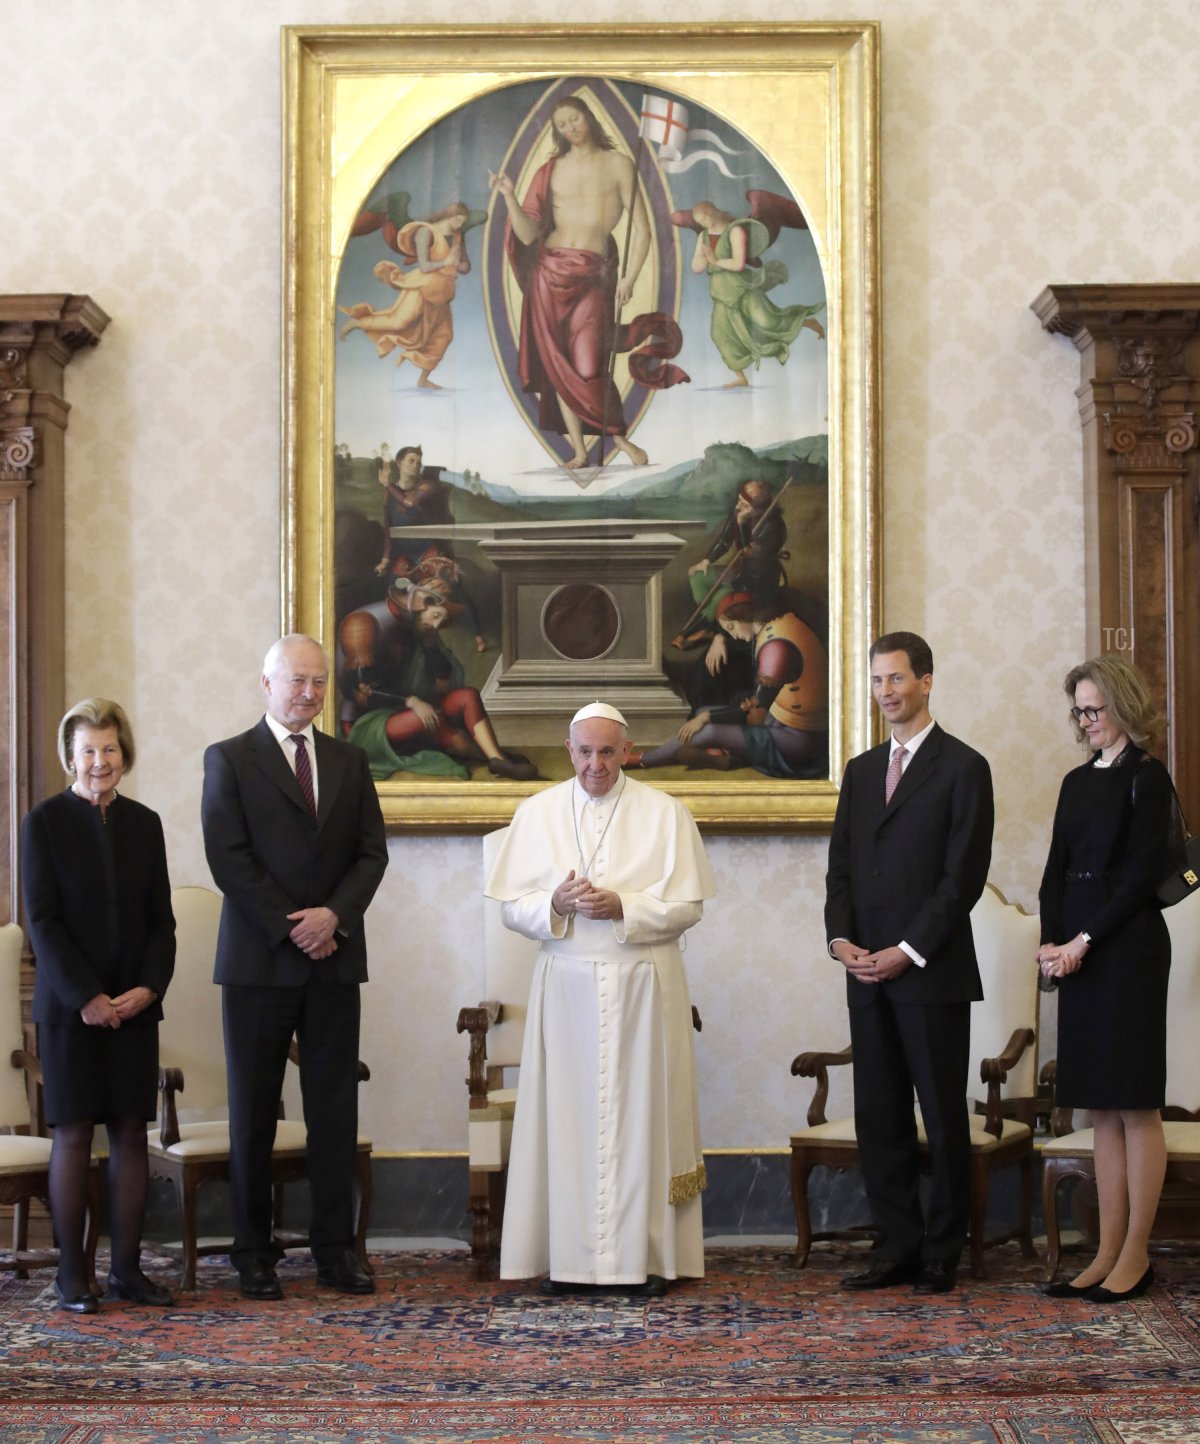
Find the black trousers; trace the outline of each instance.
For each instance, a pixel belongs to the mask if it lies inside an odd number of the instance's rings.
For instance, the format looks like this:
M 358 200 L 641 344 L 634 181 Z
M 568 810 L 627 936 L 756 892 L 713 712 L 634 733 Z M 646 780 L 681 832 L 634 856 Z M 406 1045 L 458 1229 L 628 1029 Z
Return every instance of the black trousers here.
M 273 1264 L 281 1254 L 272 1241 L 271 1154 L 289 1045 L 294 1032 L 298 1042 L 312 1212 L 310 1231 L 312 1252 L 319 1265 L 353 1246 L 353 1183 L 357 1136 L 357 1070 L 359 1046 L 360 996 L 358 984 L 324 982 L 313 978 L 301 987 L 223 985 L 223 1011 L 231 1137 L 230 1184 L 235 1236 L 229 1258 L 240 1271 L 256 1259 Z
M 853 1053 L 856 1135 L 872 1221 L 878 1233 L 878 1253 L 891 1261 L 957 1262 L 969 1232 L 970 1132 L 966 1097 L 970 1038 L 970 1003 L 894 1004 L 881 987 L 871 1005 L 849 1008 Z M 931 1176 L 927 1216 L 922 1213 L 919 1192 L 920 1171 L 913 1097 L 914 1087 L 930 1146 Z

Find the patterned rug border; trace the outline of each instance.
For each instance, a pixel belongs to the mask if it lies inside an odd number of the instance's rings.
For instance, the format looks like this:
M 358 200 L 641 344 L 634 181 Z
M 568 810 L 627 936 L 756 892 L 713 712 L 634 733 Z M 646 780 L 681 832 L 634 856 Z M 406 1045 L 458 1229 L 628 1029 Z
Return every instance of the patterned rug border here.
M 137 1424 L 151 1410 L 158 1417 L 217 1427 L 246 1424 L 251 1413 L 256 1424 L 274 1428 L 327 1427 L 344 1422 L 367 1425 L 406 1420 L 427 1425 L 436 1421 L 461 1425 L 486 1419 L 541 1417 L 549 1421 L 560 1415 L 576 1423 L 643 1414 L 665 1423 L 674 1415 L 738 1416 L 761 1415 L 763 1421 L 885 1423 L 903 1421 L 950 1424 L 1002 1420 L 1011 1416 L 1071 1419 L 1086 1415 L 1089 1419 L 1117 1422 L 1138 1418 L 1179 1420 L 1184 1407 L 1200 1418 L 1200 1388 L 1180 1388 L 1138 1398 L 1083 1395 L 1064 1398 L 1060 1392 L 1001 1398 L 992 1395 L 934 1400 L 917 1394 L 888 1394 L 869 1400 L 849 1396 L 803 1399 L 757 1395 L 752 1399 L 716 1398 L 657 1398 L 588 1402 L 526 1399 L 508 1402 L 491 1400 L 418 1402 L 358 1401 L 353 1403 L 271 1404 L 152 1400 L 106 1403 L 94 1399 L 30 1401 L 0 1395 L 4 1426 L 51 1420 L 98 1425 Z
M 1134 1305 L 1118 1309 L 1046 1300 L 1037 1290 L 1040 1267 L 1001 1250 L 987 1282 L 964 1280 L 958 1293 L 925 1302 L 896 1292 L 867 1299 L 838 1290 L 839 1275 L 854 1262 L 842 1252 L 821 1252 L 803 1272 L 789 1267 L 789 1251 L 760 1246 L 711 1249 L 709 1280 L 682 1286 L 654 1304 L 612 1298 L 548 1301 L 527 1285 L 475 1281 L 460 1256 L 429 1250 L 375 1256 L 381 1292 L 371 1301 L 322 1293 L 307 1257 L 290 1258 L 283 1267 L 286 1298 L 269 1312 L 240 1300 L 226 1260 L 205 1260 L 198 1292 L 182 1295 L 174 1312 L 106 1306 L 99 1319 L 78 1320 L 53 1310 L 49 1274 L 0 1284 L 0 1444 L 283 1444 L 575 1444 L 586 1439 L 621 1444 L 869 1444 L 1193 1444 L 1200 1439 L 1200 1282 L 1193 1263 L 1163 1263 L 1160 1286 Z M 168 1282 L 175 1267 L 165 1257 L 148 1262 Z

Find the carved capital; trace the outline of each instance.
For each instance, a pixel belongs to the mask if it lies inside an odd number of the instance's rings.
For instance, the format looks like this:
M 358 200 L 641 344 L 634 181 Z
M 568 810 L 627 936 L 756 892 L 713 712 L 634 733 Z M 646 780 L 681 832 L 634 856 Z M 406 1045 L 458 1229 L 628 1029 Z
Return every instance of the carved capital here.
M 28 480 L 30 470 L 36 465 L 38 453 L 37 435 L 33 427 L 19 427 L 6 430 L 0 428 L 0 481 L 21 481 Z
M 1117 457 L 1121 471 L 1182 471 L 1185 465 L 1184 458 L 1197 444 L 1196 413 L 1176 411 L 1147 415 L 1136 410 L 1103 411 L 1103 444 L 1106 450 Z

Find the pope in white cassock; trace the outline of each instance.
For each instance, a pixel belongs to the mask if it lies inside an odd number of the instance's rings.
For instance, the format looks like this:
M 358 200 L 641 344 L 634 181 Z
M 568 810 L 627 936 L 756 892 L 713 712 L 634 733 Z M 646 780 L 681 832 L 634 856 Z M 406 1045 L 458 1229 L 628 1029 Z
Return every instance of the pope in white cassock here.
M 550 1273 L 542 1289 L 560 1293 L 584 1285 L 628 1286 L 634 1293 L 661 1294 L 667 1279 L 704 1276 L 700 1193 L 705 1185 L 696 1093 L 691 1006 L 678 940 L 702 915 L 703 902 L 717 890 L 695 823 L 685 805 L 621 772 L 630 748 L 625 721 L 618 710 L 598 701 L 575 713 L 567 742 L 576 776 L 523 801 L 517 810 L 487 885 L 486 895 L 501 902 L 504 925 L 541 943 L 527 1014 L 504 1215 L 500 1273 L 506 1279 Z

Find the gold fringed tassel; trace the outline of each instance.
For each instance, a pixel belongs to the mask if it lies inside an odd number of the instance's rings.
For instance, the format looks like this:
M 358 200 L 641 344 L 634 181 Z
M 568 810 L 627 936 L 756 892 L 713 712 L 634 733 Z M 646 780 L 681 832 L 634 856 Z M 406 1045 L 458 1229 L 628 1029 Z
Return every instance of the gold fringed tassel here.
M 698 1197 L 707 1185 L 706 1166 L 701 1162 L 697 1168 L 687 1173 L 675 1176 L 671 1179 L 669 1191 L 669 1203 L 674 1207 Z

